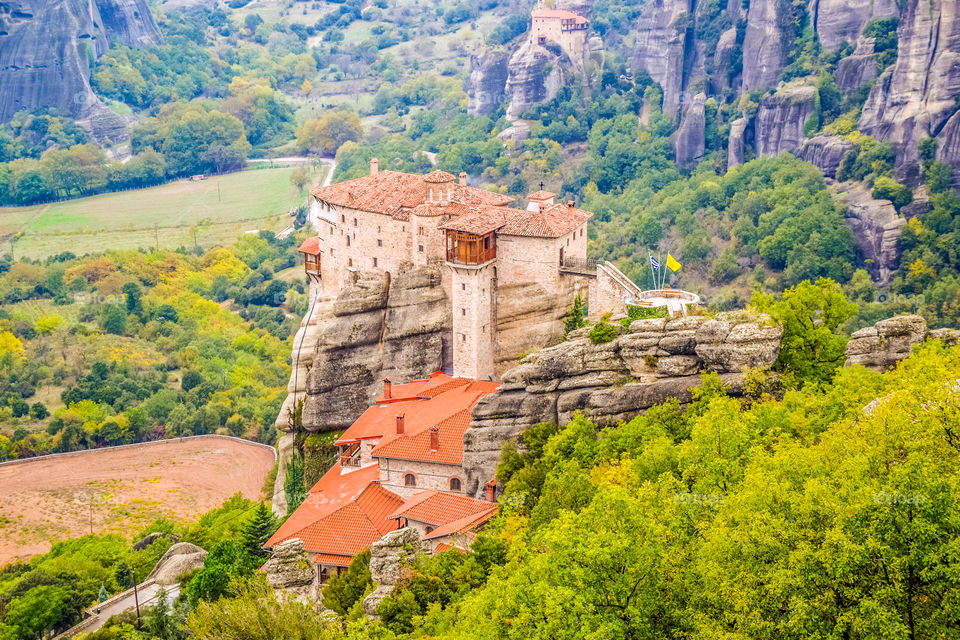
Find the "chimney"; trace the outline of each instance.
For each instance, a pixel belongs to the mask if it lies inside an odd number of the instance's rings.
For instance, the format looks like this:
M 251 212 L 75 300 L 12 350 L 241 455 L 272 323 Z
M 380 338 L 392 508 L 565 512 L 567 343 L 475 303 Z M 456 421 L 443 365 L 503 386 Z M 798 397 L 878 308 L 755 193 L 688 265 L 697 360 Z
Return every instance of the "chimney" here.
M 467 186 L 467 173 L 462 171 L 459 175 L 459 184 L 463 186 Z
M 486 492 L 486 500 L 489 502 L 495 502 L 496 486 L 497 484 L 495 479 L 491 479 L 491 480 L 487 482 L 485 486 Z
M 370 161 L 370 175 L 374 175 L 378 173 L 378 159 L 374 157 Z
M 544 214 L 546 212 L 547 206 L 545 202 L 540 202 L 538 208 L 540 214 Z
M 573 200 L 568 200 L 567 204 L 568 210 L 572 210 L 571 211 L 575 208 L 575 204 Z
M 384 387 L 383 388 L 383 398 L 386 400 L 392 399 L 392 382 L 391 378 L 387 377 L 383 380 Z
M 401 413 L 396 415 L 396 434 L 400 435 L 405 433 L 405 421 L 404 414 Z
M 434 452 L 438 451 L 439 447 L 439 431 L 438 426 L 434 425 L 430 427 L 430 450 Z

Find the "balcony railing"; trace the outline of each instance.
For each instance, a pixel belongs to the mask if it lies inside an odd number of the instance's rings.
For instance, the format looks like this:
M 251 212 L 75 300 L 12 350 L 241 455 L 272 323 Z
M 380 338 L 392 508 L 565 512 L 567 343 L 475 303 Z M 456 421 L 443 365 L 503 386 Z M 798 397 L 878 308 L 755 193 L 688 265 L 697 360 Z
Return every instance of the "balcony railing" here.
M 596 275 L 596 269 L 601 260 L 594 258 L 582 258 L 571 256 L 564 256 L 562 264 L 560 266 L 560 271 L 573 274 L 593 276 Z
M 448 232 L 447 237 L 446 260 L 451 263 L 466 265 L 480 265 L 496 258 L 496 237 L 492 234 L 482 236 L 461 232 Z

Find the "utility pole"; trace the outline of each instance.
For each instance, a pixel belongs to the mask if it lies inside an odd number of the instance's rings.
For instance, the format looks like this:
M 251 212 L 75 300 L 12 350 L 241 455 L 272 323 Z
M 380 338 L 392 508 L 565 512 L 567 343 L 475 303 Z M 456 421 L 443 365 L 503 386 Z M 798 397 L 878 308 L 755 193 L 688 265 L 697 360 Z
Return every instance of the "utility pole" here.
M 131 569 L 131 573 L 133 581 L 133 587 L 134 591 L 135 601 L 137 616 L 137 628 L 140 629 L 141 627 L 141 621 L 137 587 L 137 581 L 135 569 Z
M 93 536 L 93 513 L 92 515 L 93 498 L 92 493 L 89 497 L 89 515 L 90 535 Z

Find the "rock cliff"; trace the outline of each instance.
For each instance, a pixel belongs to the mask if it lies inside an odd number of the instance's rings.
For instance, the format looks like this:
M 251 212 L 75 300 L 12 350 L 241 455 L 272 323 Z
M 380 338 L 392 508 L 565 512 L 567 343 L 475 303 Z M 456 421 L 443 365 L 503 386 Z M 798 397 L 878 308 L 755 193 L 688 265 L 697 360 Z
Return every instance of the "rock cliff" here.
M 776 156 L 784 152 L 796 149 L 804 139 L 804 126 L 816 107 L 816 89 L 812 86 L 796 82 L 780 86 L 775 93 L 765 96 L 761 101 L 756 115 L 755 132 L 755 145 L 757 155 Z
M 0 121 L 5 121 L 22 109 L 55 108 L 87 124 L 95 136 L 105 141 L 112 141 L 126 134 L 126 120 L 114 114 L 96 98 L 89 85 L 90 60 L 103 54 L 114 39 L 134 48 L 160 43 L 161 35 L 145 0 L 6 0 L 0 2 Z
M 855 145 L 846 139 L 837 136 L 823 135 L 817 135 L 812 138 L 806 139 L 794 150 L 794 155 L 801 159 L 811 163 L 818 167 L 827 178 L 834 178 L 845 153 L 854 149 Z
M 696 166 L 703 157 L 705 152 L 705 128 L 706 124 L 705 107 L 706 94 L 698 93 L 685 111 L 680 126 L 671 138 L 676 163 L 680 166 L 686 168 Z
M 827 49 L 834 50 L 846 43 L 856 41 L 866 25 L 874 19 L 894 16 L 898 16 L 898 8 L 895 0 L 814 0 L 809 7 L 812 22 L 815 27 L 820 44 Z
M 864 184 L 846 182 L 836 185 L 837 191 L 843 195 L 846 208 L 845 219 L 864 258 L 871 261 L 868 265 L 873 280 L 879 285 L 889 284 L 899 264 L 899 250 L 898 241 L 906 219 L 898 213 L 890 201 L 873 199 L 870 190 Z
M 917 144 L 921 139 L 930 135 L 940 142 L 938 153 L 940 159 L 960 170 L 960 115 L 956 98 L 960 92 L 960 17 L 957 13 L 957 3 L 950 0 L 908 0 L 898 27 L 898 54 L 896 63 L 879 77 L 863 107 L 859 123 L 860 130 L 879 139 L 892 141 L 897 151 L 897 178 L 915 186 L 920 180 Z
M 852 54 L 843 58 L 838 62 L 835 77 L 837 86 L 847 96 L 857 89 L 866 84 L 877 76 L 877 56 L 874 50 L 874 38 L 859 38 L 856 48 Z
M 622 419 L 629 419 L 674 396 L 684 403 L 691 399 L 691 389 L 701 385 L 700 371 L 716 371 L 734 395 L 742 392 L 744 367 L 769 367 L 777 359 L 782 329 L 770 323 L 768 317 L 728 313 L 710 319 L 705 316 L 692 316 L 668 321 L 664 318 L 634 321 L 626 333 L 608 343 L 594 345 L 587 335 L 589 328 L 571 332 L 567 341 L 523 358 L 520 365 L 503 374 L 501 392 L 482 399 L 473 410 L 471 427 L 464 435 L 464 466 L 467 476 L 466 492 L 480 498 L 486 481 L 493 477 L 503 441 L 518 438 L 527 427 L 540 422 L 567 423 L 578 410 L 601 425 L 611 425 Z
M 482 51 L 478 54 L 472 55 L 470 62 L 470 74 L 467 87 L 468 99 L 468 113 L 481 115 L 490 113 L 505 102 L 509 55 L 504 48 L 494 48 Z
M 512 120 L 518 118 L 521 112 L 530 106 L 552 99 L 561 87 L 572 81 L 573 64 L 559 46 L 548 42 L 546 46 L 539 45 L 532 36 L 511 56 L 507 66 L 508 72 L 504 91 L 510 100 L 507 110 L 507 117 Z
M 883 320 L 870 327 L 854 332 L 846 347 L 846 357 L 845 366 L 859 364 L 878 371 L 884 371 L 894 366 L 912 353 L 914 346 L 921 344 L 927 339 L 941 340 L 946 346 L 953 346 L 960 343 L 960 330 L 950 329 L 940 329 L 929 331 L 924 319 L 917 315 L 905 315 Z
M 684 84 L 684 71 L 687 61 L 686 50 L 688 31 L 687 24 L 691 9 L 691 0 L 654 0 L 645 7 L 634 28 L 636 39 L 633 54 L 633 68 L 645 69 L 653 80 L 661 85 L 663 92 L 663 112 L 676 120 L 680 108 Z

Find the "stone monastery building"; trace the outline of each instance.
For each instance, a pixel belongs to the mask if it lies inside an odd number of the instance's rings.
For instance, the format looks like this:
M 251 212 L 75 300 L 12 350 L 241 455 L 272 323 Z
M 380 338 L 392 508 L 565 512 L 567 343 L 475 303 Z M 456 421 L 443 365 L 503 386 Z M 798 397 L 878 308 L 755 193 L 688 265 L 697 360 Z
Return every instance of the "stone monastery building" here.
M 487 500 L 479 500 L 464 494 L 465 476 L 463 466 L 463 435 L 470 425 L 470 412 L 481 397 L 496 392 L 499 383 L 454 377 L 439 371 L 422 380 L 396 385 L 385 379 L 383 392 L 336 442 L 340 453 L 336 463 L 309 491 L 306 499 L 265 545 L 267 549 L 296 538 L 302 540 L 315 565 L 319 584 L 324 584 L 329 576 L 346 569 L 354 557 L 390 531 L 406 526 L 416 530 L 430 552 L 436 553 L 452 548 L 468 549 L 479 529 L 497 512 L 492 484 L 487 486 Z
M 560 46 L 578 68 L 582 69 L 586 53 L 589 27 L 589 20 L 571 11 L 555 9 L 539 8 L 531 11 L 532 23 L 532 28 L 531 32 L 539 45 L 544 45 L 548 42 L 555 42 Z
M 441 170 L 424 175 L 378 170 L 378 160 L 372 159 L 369 176 L 315 189 L 311 215 L 319 234 L 302 245 L 308 275 L 317 282 L 319 296 L 334 297 L 361 271 L 381 272 L 387 277 L 405 265 L 442 264 L 442 287 L 451 303 L 453 372 L 458 376 L 483 380 L 493 379 L 498 336 L 497 289 L 511 284 L 540 283 L 563 308 L 569 308 L 575 294 L 574 280 L 582 281 L 586 262 L 587 224 L 593 214 L 577 208 L 573 202 L 555 202 L 553 193 L 541 191 L 529 196 L 527 209 L 514 208 L 510 197 L 469 186 L 465 172 L 457 178 Z

